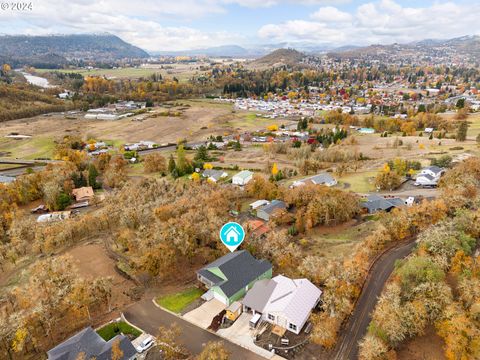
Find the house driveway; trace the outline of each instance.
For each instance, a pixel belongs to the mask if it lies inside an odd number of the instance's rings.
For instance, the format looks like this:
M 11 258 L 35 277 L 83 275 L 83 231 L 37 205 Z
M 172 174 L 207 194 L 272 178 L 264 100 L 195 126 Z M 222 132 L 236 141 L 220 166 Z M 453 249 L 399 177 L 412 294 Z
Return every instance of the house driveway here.
M 183 315 L 186 320 L 202 328 L 207 329 L 210 325 L 214 317 L 227 307 L 226 305 L 216 299 L 211 299 L 203 304 L 197 308 Z
M 177 340 L 179 344 L 184 346 L 194 355 L 199 354 L 207 343 L 213 341 L 222 341 L 222 338 L 217 335 L 202 329 L 190 323 L 155 306 L 151 299 L 144 299 L 130 306 L 124 311 L 124 315 L 127 320 L 150 334 L 157 334 L 159 326 L 168 327 L 175 323 L 179 325 L 181 329 L 181 334 Z M 230 353 L 230 360 L 262 360 L 262 357 L 248 350 L 228 341 L 224 341 L 224 345 Z
M 255 345 L 252 337 L 254 332 L 249 328 L 249 321 L 254 316 L 250 313 L 242 313 L 238 319 L 234 323 L 231 327 L 224 329 L 219 329 L 217 332 L 218 335 L 230 341 L 248 349 L 258 354 L 263 357 L 268 358 L 272 358 L 274 354 L 260 347 Z

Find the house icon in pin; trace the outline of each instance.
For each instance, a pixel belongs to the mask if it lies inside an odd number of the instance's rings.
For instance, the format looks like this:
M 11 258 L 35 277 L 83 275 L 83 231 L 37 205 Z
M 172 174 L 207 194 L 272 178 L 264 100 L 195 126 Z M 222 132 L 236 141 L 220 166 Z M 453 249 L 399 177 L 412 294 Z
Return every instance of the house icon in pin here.
M 240 232 L 233 226 L 230 226 L 226 232 L 225 231 L 226 242 L 230 244 L 238 243 L 239 241 Z

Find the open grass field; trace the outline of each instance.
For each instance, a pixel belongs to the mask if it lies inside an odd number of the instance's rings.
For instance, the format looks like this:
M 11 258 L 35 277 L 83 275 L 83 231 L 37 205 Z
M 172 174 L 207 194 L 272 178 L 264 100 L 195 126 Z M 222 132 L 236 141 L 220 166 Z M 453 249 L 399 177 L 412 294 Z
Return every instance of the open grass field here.
M 350 191 L 362 193 L 366 193 L 370 192 L 375 191 L 374 180 L 375 176 L 377 175 L 377 171 L 357 171 L 359 172 L 345 174 L 345 175 L 338 179 L 340 184 L 340 185 L 345 184 L 345 189 Z
M 311 255 L 315 254 L 329 258 L 343 258 L 352 253 L 352 247 L 361 242 L 372 230 L 376 225 L 374 221 L 368 221 L 364 223 L 357 224 L 355 220 L 350 221 L 337 226 L 320 226 L 313 229 L 304 236 L 308 244 L 305 249 L 307 254 Z
M 196 288 L 191 288 L 174 294 L 159 297 L 155 300 L 159 305 L 171 311 L 176 313 L 180 313 L 190 304 L 194 301 L 201 297 L 204 292 L 200 289 Z
M 27 159 L 30 160 L 38 158 L 52 158 L 54 146 L 55 145 L 53 139 L 48 136 L 40 136 L 38 137 L 33 137 L 29 139 L 17 140 L 5 138 L 4 137 L 0 138 L 0 152 L 3 156 L 7 157 Z
M 112 79 L 124 79 L 129 78 L 134 79 L 150 77 L 153 74 L 161 74 L 163 78 L 170 79 L 176 78 L 180 81 L 186 82 L 193 76 L 198 76 L 204 73 L 198 68 L 202 65 L 205 66 L 209 65 L 205 63 L 197 64 L 177 64 L 155 65 L 143 65 L 139 67 L 131 67 L 111 69 L 68 69 L 53 70 L 65 73 L 79 73 L 85 76 L 103 76 Z M 53 71 L 50 69 L 36 69 L 36 72 L 40 74 Z
M 110 323 L 97 330 L 97 332 L 106 342 L 110 340 L 116 336 L 122 334 L 126 335 L 130 335 L 135 338 L 141 335 L 141 331 L 140 331 L 123 321 Z

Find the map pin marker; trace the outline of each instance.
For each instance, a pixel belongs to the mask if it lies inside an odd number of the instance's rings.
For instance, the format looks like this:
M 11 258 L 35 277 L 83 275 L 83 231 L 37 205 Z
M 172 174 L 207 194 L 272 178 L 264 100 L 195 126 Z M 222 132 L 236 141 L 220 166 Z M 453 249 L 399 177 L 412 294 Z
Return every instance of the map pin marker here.
M 220 238 L 222 242 L 231 252 L 235 251 L 238 247 L 243 241 L 245 237 L 245 232 L 242 226 L 235 222 L 228 222 L 221 227 L 220 234 Z

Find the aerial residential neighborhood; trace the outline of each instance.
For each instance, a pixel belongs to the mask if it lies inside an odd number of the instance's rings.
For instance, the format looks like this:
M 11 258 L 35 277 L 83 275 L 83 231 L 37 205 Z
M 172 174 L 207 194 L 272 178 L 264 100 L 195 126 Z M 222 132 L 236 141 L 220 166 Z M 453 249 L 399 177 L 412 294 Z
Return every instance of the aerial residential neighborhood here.
M 24 3 L 0 3 L 0 293 L 0 360 L 480 360 L 480 31 L 478 27 L 479 1 L 421 0 L 297 1 L 275 0 L 81 1 L 55 2 L 42 0 Z

